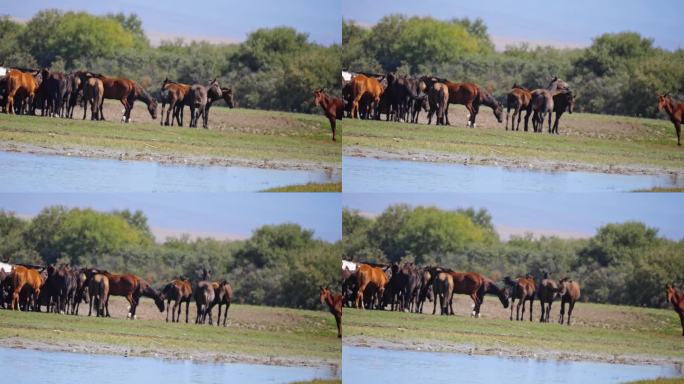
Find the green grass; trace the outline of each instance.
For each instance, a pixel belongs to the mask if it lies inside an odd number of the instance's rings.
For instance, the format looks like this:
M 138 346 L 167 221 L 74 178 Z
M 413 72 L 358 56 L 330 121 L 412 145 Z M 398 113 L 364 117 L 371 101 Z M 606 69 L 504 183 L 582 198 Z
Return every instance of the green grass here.
M 210 119 L 210 129 L 181 127 L 161 127 L 158 119 L 153 121 L 146 116 L 130 124 L 121 124 L 114 113 L 105 114 L 110 120 L 102 122 L 84 121 L 79 118 L 74 120 L 33 116 L 0 115 L 0 141 L 8 143 L 20 143 L 53 148 L 77 148 L 82 147 L 132 153 L 150 153 L 171 156 L 205 156 L 267 161 L 299 161 L 341 167 L 341 143 L 332 141 L 328 122 L 323 116 L 258 110 L 214 108 Z M 109 102 L 110 110 L 121 110 Z
M 575 113 L 571 115 L 564 115 L 561 124 L 561 136 L 520 131 L 516 132 L 505 131 L 503 123 L 493 128 L 467 128 L 459 124 L 451 126 L 422 125 L 349 119 L 344 121 L 345 145 L 390 152 L 395 151 L 426 152 L 511 160 L 521 162 L 538 160 L 606 166 L 645 166 L 671 170 L 682 170 L 684 162 L 684 150 L 677 146 L 671 122 L 663 120 L 648 119 Z M 603 127 L 595 130 L 591 127 Z
M 203 326 L 181 323 L 175 324 L 157 320 L 134 320 L 72 316 L 42 313 L 18 312 L 6 310 L 0 311 L 0 345 L 4 338 L 16 337 L 22 339 L 60 345 L 85 342 L 102 346 L 121 346 L 141 349 L 149 351 L 180 351 L 190 353 L 205 351 L 246 355 L 260 357 L 283 357 L 318 358 L 338 366 L 341 356 L 341 346 L 336 334 L 334 320 L 327 312 L 243 305 L 233 305 L 229 310 L 233 313 L 230 327 Z M 234 319 L 236 312 L 248 312 L 249 322 Z M 277 321 L 284 317 L 288 321 Z M 275 320 L 264 321 L 270 318 Z
M 292 185 L 288 186 L 271 188 L 261 192 L 342 192 L 342 182 L 337 182 L 335 183 L 311 183 L 300 185 Z
M 411 341 L 422 342 L 438 341 L 453 344 L 474 345 L 486 348 L 506 347 L 527 351 L 553 350 L 557 351 L 631 355 L 684 358 L 683 340 L 679 320 L 673 311 L 665 310 L 583 303 L 578 303 L 573 319 L 584 323 L 567 327 L 555 323 L 543 324 L 529 321 L 518 322 L 500 318 L 474 318 L 463 316 L 439 316 L 381 311 L 365 311 L 345 308 L 345 337 L 355 336 L 401 342 Z M 582 316 L 593 320 L 582 321 Z

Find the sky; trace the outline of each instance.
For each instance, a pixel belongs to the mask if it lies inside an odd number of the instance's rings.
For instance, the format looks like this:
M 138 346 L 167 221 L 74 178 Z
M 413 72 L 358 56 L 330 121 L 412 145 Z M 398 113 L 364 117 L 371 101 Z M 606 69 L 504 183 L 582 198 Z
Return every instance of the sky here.
M 224 240 L 249 238 L 254 230 L 263 225 L 290 222 L 300 224 L 303 228 L 313 230 L 316 238 L 334 242 L 341 239 L 340 194 L 320 193 L 300 193 L 296 194 L 280 193 L 144 193 L 24 193 L 18 194 L 2 193 L 0 197 L 0 209 L 11 211 L 24 218 L 35 216 L 45 207 L 53 205 L 63 205 L 70 207 L 92 208 L 99 211 L 110 211 L 117 209 L 142 210 L 148 218 L 148 224 L 159 241 L 163 241 L 167 236 L 177 236 L 186 233 L 194 237 L 212 237 Z
M 658 229 L 660 235 L 675 240 L 684 239 L 684 228 L 681 224 L 681 215 L 684 204 L 684 194 L 644 193 L 586 193 L 580 194 L 566 193 L 513 193 L 503 194 L 495 193 L 461 194 L 435 193 L 413 194 L 369 194 L 356 193 L 343 195 L 341 206 L 358 210 L 371 217 L 380 214 L 387 206 L 400 203 L 412 205 L 435 206 L 442 209 L 453 210 L 460 208 L 486 208 L 492 216 L 494 225 L 504 241 L 512 235 L 522 235 L 528 232 L 538 235 L 554 235 L 566 238 L 579 238 L 593 236 L 598 228 L 609 223 L 619 223 L 631 220 L 641 221 L 647 225 Z
M 399 13 L 411 16 L 429 16 L 444 20 L 467 17 L 473 20 L 477 18 L 483 19 L 496 46 L 500 50 L 508 45 L 526 41 L 536 45 L 551 45 L 559 47 L 583 47 L 591 44 L 592 38 L 607 32 L 635 31 L 647 37 L 654 38 L 656 46 L 671 50 L 684 47 L 684 34 L 681 27 L 682 17 L 684 13 L 684 0 L 654 0 L 650 1 L 636 0 L 576 0 L 570 1 L 548 0 L 518 0 L 514 2 L 505 0 L 472 1 L 456 0 L 423 0 L 419 1 L 375 0 L 342 0 L 342 13 L 344 19 L 357 21 L 360 25 L 371 26 L 385 15 Z
M 61 0 L 57 1 L 33 0 L 12 0 L 3 2 L 0 14 L 7 14 L 19 20 L 29 20 L 37 11 L 49 8 L 55 8 L 67 11 L 84 11 L 99 15 L 122 12 L 127 14 L 136 13 L 143 22 L 143 28 L 153 44 L 157 45 L 161 40 L 172 40 L 182 35 L 187 40 L 205 40 L 216 43 L 231 43 L 244 41 L 249 33 L 257 29 L 266 27 L 287 26 L 293 27 L 300 32 L 308 33 L 312 41 L 325 45 L 341 42 L 341 23 L 340 0 L 258 0 L 254 1 L 234 0 L 197 0 L 191 1 L 169 0 L 162 1 L 136 0 L 95 1 L 89 0 Z

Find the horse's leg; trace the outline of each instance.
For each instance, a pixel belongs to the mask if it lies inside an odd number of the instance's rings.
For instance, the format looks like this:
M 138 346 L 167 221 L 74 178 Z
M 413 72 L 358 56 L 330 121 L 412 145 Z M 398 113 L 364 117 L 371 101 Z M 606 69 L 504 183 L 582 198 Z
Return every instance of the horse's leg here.
M 682 336 L 684 336 L 684 313 L 680 313 L 679 315 L 680 317 L 680 321 L 682 328 Z
M 131 293 L 129 293 L 126 297 L 126 298 L 129 303 L 129 311 L 127 315 L 127 318 L 133 319 L 134 309 L 134 299 Z
M 532 321 L 533 315 L 533 309 L 534 295 L 530 300 L 530 308 L 529 306 L 530 314 L 530 322 Z
M 188 323 L 189 319 L 189 309 L 190 301 L 189 298 L 186 302 L 186 324 Z M 180 312 L 180 307 L 179 310 Z
M 224 315 L 223 326 L 226 327 L 227 315 L 230 306 L 230 302 L 227 302 L 226 305 L 224 312 Z
M 513 314 L 515 303 L 515 298 L 512 298 L 510 306 L 510 316 L 509 320 L 513 321 Z
M 674 124 L 677 136 L 677 145 L 680 146 L 681 146 L 681 121 L 675 121 Z
M 562 326 L 564 319 L 564 317 L 566 300 L 563 298 L 561 302 L 561 306 L 559 320 L 559 322 Z
M 575 303 L 575 300 L 570 300 L 569 305 L 568 312 L 567 325 L 570 326 L 571 322 L 571 318 Z
M 474 111 L 473 107 L 471 103 L 466 103 L 465 106 L 467 110 L 469 115 L 468 114 L 467 125 L 465 126 L 469 127 L 472 127 L 472 119 L 474 112 Z
M 335 141 L 336 141 L 336 121 L 335 117 L 328 117 L 329 120 L 332 132 L 332 140 Z

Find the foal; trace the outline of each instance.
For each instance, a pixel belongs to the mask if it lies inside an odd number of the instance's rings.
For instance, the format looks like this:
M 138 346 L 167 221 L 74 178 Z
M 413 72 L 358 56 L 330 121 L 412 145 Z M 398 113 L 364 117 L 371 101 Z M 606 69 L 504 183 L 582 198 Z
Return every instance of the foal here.
M 333 293 L 327 288 L 320 287 L 320 298 L 321 304 L 325 303 L 328 307 L 330 312 L 335 318 L 338 330 L 338 338 L 342 337 L 341 325 L 342 309 L 342 295 Z
M 320 89 L 314 90 L 314 104 L 321 107 L 329 121 L 331 126 L 333 137 L 333 141 L 336 141 L 336 119 L 342 119 L 344 114 L 344 101 L 339 98 L 326 95 L 321 87 Z

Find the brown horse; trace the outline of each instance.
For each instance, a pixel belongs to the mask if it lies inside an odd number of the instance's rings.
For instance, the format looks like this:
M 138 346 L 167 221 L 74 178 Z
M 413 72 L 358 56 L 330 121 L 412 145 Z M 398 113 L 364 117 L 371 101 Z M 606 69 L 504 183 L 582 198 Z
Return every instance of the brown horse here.
M 167 307 L 166 322 L 169 322 L 169 310 L 171 301 L 175 301 L 171 310 L 172 322 L 180 322 L 181 308 L 183 303 L 185 303 L 186 315 L 186 324 L 189 320 L 189 307 L 192 296 L 192 285 L 189 279 L 180 278 L 171 281 L 161 291 L 160 296 L 162 299 L 167 301 Z
M 352 101 L 352 118 L 359 118 L 359 104 L 362 98 L 367 95 L 371 98 L 370 109 L 373 113 L 380 103 L 380 99 L 384 91 L 383 87 L 377 79 L 373 77 L 366 76 L 362 74 L 358 74 L 352 78 L 351 83 L 353 100 Z
M 332 131 L 333 141 L 336 141 L 336 119 L 343 119 L 344 111 L 344 103 L 342 99 L 326 95 L 323 89 L 321 88 L 314 91 L 314 104 L 322 108 L 326 117 L 328 118 Z
M 103 120 L 103 116 L 101 114 L 103 102 L 104 88 L 102 80 L 94 77 L 89 77 L 83 84 L 83 101 L 84 111 L 83 118 L 85 120 L 88 103 L 91 103 L 91 120 Z
M 509 302 L 504 290 L 499 289 L 494 282 L 480 274 L 475 272 L 458 272 L 450 271 L 454 281 L 454 294 L 462 294 L 470 296 L 473 301 L 473 309 L 470 316 L 476 317 L 480 317 L 480 311 L 484 298 L 485 294 L 494 294 L 498 296 L 504 308 L 508 308 Z M 453 314 L 453 307 L 451 311 Z
M 444 83 L 434 82 L 428 91 L 428 103 L 429 107 L 428 118 L 428 125 L 430 125 L 433 114 L 436 114 L 436 125 L 445 125 L 446 123 L 445 117 L 449 100 L 449 89 Z
M 222 280 L 218 282 L 212 282 L 212 285 L 214 288 L 215 297 L 213 302 L 209 309 L 210 314 L 214 306 L 214 305 L 218 305 L 218 313 L 217 326 L 221 326 L 221 309 L 222 305 L 226 305 L 224 312 L 223 326 L 226 327 L 227 315 L 230 306 L 232 301 L 233 296 L 233 292 L 232 287 L 226 280 Z
M 96 304 L 96 317 L 105 317 L 108 312 L 109 284 L 109 280 L 105 275 L 99 274 L 95 274 L 90 277 L 88 284 L 88 290 L 90 299 L 88 316 L 91 316 L 93 304 Z
M 15 114 L 15 98 L 17 97 L 22 100 L 22 110 L 32 104 L 39 86 L 39 81 L 35 78 L 33 73 L 20 71 L 21 70 L 11 69 L 7 71 L 5 76 L 6 82 L 5 112 L 9 114 Z
M 515 304 L 515 300 L 518 299 L 519 301 L 516 307 L 516 320 L 524 321 L 525 301 L 530 301 L 530 321 L 532 321 L 533 313 L 533 303 L 535 296 L 535 291 L 536 291 L 534 279 L 530 276 L 514 280 L 507 276 L 504 279 L 505 284 L 510 288 L 508 295 L 511 299 L 511 309 L 510 320 L 513 320 L 513 305 Z M 522 304 L 522 313 L 520 313 L 521 306 Z
M 540 301 L 541 313 L 540 322 L 549 322 L 551 308 L 554 300 L 558 295 L 560 290 L 560 286 L 558 282 L 549 278 L 547 273 L 545 273 L 543 278 L 540 283 L 538 289 L 538 297 Z
M 567 302 L 569 305 L 567 321 L 567 325 L 569 326 L 571 322 L 571 316 L 574 308 L 575 302 L 579 299 L 580 295 L 580 287 L 578 283 L 566 277 L 559 281 L 560 287 L 559 293 L 561 297 L 561 307 L 559 321 L 560 325 L 564 323 L 565 305 Z
M 208 114 L 212 103 L 222 97 L 222 93 L 220 85 L 216 79 L 214 79 L 206 86 L 199 84 L 193 84 L 184 102 L 190 107 L 191 117 L 190 127 L 196 127 L 200 117 L 203 117 L 203 128 L 208 129 Z
M 553 96 L 553 110 L 555 113 L 555 119 L 553 127 L 550 131 L 550 133 L 558 134 L 559 121 L 564 112 L 566 111 L 572 115 L 575 103 L 575 98 L 573 92 L 569 90 L 563 90 L 556 92 Z
M 449 309 L 454 291 L 454 281 L 452 275 L 447 272 L 442 272 L 438 270 L 431 272 L 435 275 L 433 279 L 433 290 L 435 298 L 433 309 L 433 315 L 435 314 L 438 298 L 440 305 L 440 315 L 450 315 Z M 453 314 L 453 308 L 450 313 Z
M 331 314 L 335 317 L 336 323 L 338 330 L 338 338 L 342 337 L 341 325 L 342 315 L 342 295 L 334 293 L 326 287 L 320 287 L 320 294 L 319 296 L 321 304 L 326 304 L 328 307 Z
M 670 97 L 669 98 L 669 94 L 659 95 L 658 107 L 658 111 L 662 111 L 664 109 L 669 116 L 671 121 L 674 125 L 677 136 L 677 145 L 681 147 L 681 140 L 680 142 L 681 132 L 681 124 L 684 117 L 684 103 L 680 103 Z
M 473 83 L 454 83 L 447 80 L 439 80 L 448 86 L 449 92 L 449 104 L 464 104 L 469 113 L 468 117 L 467 126 L 471 127 L 475 127 L 475 120 L 481 105 L 487 106 L 491 108 L 496 118 L 499 123 L 503 122 L 502 117 L 503 107 L 491 94 L 481 87 Z M 449 125 L 448 110 L 449 106 L 447 104 L 446 111 L 446 115 L 447 125 Z
M 146 281 L 135 275 L 129 274 L 113 274 L 107 271 L 92 269 L 93 272 L 101 274 L 107 277 L 109 281 L 109 295 L 122 296 L 126 298 L 130 306 L 129 312 L 126 317 L 132 320 L 136 318 L 136 311 L 140 298 L 144 296 L 153 299 L 160 312 L 164 312 L 164 302 L 159 295 Z
M 162 105 L 160 123 L 161 125 L 172 126 L 175 118 L 179 126 L 183 125 L 182 120 L 184 101 L 190 90 L 191 85 L 187 84 L 179 83 L 170 80 L 166 78 L 163 83 L 160 92 L 160 96 Z M 166 113 L 166 119 L 164 119 L 164 111 L 166 103 L 170 105 Z M 170 122 L 169 119 L 169 115 L 172 114 Z
M 551 123 L 552 113 L 554 110 L 554 102 L 553 93 L 545 89 L 536 89 L 532 91 L 531 108 L 534 116 L 532 118 L 534 131 L 540 133 L 543 131 L 544 118 L 548 112 L 548 120 L 549 132 L 551 132 Z
M 365 264 L 359 264 L 356 273 L 358 288 L 356 298 L 356 308 L 364 309 L 363 300 L 364 296 L 364 292 L 369 285 L 373 285 L 377 290 L 377 296 L 373 302 L 377 301 L 381 301 L 384 296 L 385 287 L 388 283 L 388 279 L 383 269 Z
M 677 292 L 677 291 L 672 284 L 667 284 L 666 287 L 667 300 L 673 305 L 675 311 L 679 315 L 682 328 L 682 336 L 684 336 L 684 294 Z
M 515 130 L 518 131 L 521 119 L 521 111 L 526 111 L 524 131 L 528 131 L 528 124 L 531 111 L 531 103 L 532 95 L 529 89 L 519 86 L 517 83 L 513 85 L 512 89 L 507 96 L 506 130 L 508 130 L 508 118 L 511 107 L 514 111 L 511 120 L 511 130 Z M 517 115 L 517 126 L 515 121 Z
M 211 281 L 203 280 L 197 283 L 196 287 L 192 288 L 195 298 L 197 313 L 195 324 L 205 324 L 207 315 L 209 316 L 209 324 L 212 324 L 211 306 L 215 299 L 215 290 Z
M 155 120 L 157 116 L 157 102 L 140 86 L 135 81 L 125 78 L 115 78 L 97 74 L 92 75 L 103 81 L 104 93 L 103 98 L 119 100 L 124 107 L 124 109 L 121 121 L 126 123 L 130 122 L 130 116 L 135 100 L 141 100 L 147 105 L 150 116 Z
M 17 265 L 11 273 L 13 290 L 11 306 L 12 310 L 18 310 L 19 308 L 20 295 L 23 293 L 28 295 L 28 300 L 30 304 L 30 308 L 37 309 L 39 304 L 38 300 L 44 280 L 39 271 L 35 269 Z

